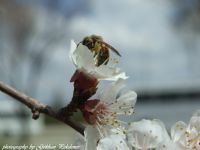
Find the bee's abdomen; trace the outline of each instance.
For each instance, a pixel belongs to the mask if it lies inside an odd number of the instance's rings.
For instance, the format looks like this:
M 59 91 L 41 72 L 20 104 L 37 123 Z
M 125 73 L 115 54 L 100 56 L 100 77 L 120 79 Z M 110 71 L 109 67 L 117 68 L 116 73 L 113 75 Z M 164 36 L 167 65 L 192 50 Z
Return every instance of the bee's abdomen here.
M 104 47 L 102 47 L 98 54 L 97 59 L 97 66 L 99 66 L 103 64 L 107 64 L 109 60 L 109 52 L 108 48 Z

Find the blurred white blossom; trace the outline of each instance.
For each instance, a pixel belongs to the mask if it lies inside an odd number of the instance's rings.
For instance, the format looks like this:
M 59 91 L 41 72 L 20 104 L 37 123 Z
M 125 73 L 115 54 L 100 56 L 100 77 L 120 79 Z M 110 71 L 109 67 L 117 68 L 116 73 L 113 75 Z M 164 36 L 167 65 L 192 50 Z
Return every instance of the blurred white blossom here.
M 117 134 L 111 130 L 110 131 L 107 135 L 108 136 L 102 137 L 104 138 L 99 139 L 100 134 L 99 133 L 94 126 L 90 126 L 89 124 L 85 130 L 85 137 L 86 141 L 85 150 L 130 150 L 126 142 L 125 137 L 120 135 L 121 134 Z
M 189 124 L 188 122 L 188 126 L 186 123 L 180 121 L 176 123 L 175 124 L 172 128 L 171 132 L 172 140 L 177 143 L 178 146 L 185 150 L 200 150 L 200 110 L 197 110 L 193 115 L 191 118 Z
M 176 122 L 172 127 L 171 130 L 171 134 L 169 135 L 162 121 L 158 120 L 146 120 L 144 119 L 138 122 L 133 122 L 128 129 L 128 133 L 127 135 L 128 139 L 128 143 L 133 147 L 139 150 L 157 149 L 160 150 L 200 150 L 200 110 L 197 110 L 191 118 L 189 123 L 188 125 L 185 123 L 181 121 Z
M 135 148 L 139 150 L 143 150 L 154 149 L 160 146 L 160 144 L 167 140 L 169 141 L 169 136 L 163 123 L 159 120 L 153 119 L 155 120 L 149 120 L 143 119 L 143 120 L 136 122 L 131 123 L 128 129 L 127 135 L 129 144 Z

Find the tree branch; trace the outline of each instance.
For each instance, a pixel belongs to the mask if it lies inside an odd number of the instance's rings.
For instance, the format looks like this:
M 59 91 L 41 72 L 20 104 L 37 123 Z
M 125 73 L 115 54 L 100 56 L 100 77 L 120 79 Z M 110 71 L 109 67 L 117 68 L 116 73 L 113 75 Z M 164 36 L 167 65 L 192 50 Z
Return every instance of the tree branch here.
M 20 92 L 6 84 L 1 81 L 0 82 L 0 91 L 1 91 L 6 94 L 12 97 L 16 100 L 22 103 L 27 106 L 27 107 L 31 109 L 33 115 L 32 118 L 36 120 L 37 119 L 39 118 L 40 113 L 46 114 L 47 115 L 68 125 L 83 135 L 84 135 L 84 126 L 68 117 L 60 115 L 59 111 L 57 112 L 55 111 L 49 106 L 40 102 L 37 100 L 24 94 L 25 93 Z

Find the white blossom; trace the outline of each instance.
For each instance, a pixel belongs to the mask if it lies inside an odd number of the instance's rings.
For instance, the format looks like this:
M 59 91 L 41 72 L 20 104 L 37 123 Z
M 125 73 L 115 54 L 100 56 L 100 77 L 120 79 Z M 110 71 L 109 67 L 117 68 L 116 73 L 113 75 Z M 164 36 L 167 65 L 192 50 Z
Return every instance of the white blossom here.
M 99 131 L 102 137 L 107 134 L 106 133 L 107 129 L 114 128 L 117 130 L 119 129 L 119 130 L 123 129 L 123 122 L 118 119 L 118 116 L 123 115 L 130 115 L 133 113 L 137 95 L 134 91 L 124 91 L 124 92 L 120 94 L 121 90 L 123 89 L 125 85 L 124 80 L 120 79 L 117 81 L 112 83 L 103 91 L 98 100 L 97 99 L 93 100 L 88 100 L 85 104 L 84 108 L 82 110 L 84 116 L 86 120 L 87 121 L 91 124 L 95 125 L 96 127 Z
M 114 134 L 112 135 L 110 135 L 100 140 L 97 146 L 97 150 L 131 150 L 128 146 L 125 140 L 122 136 Z
M 172 141 L 174 141 L 181 149 L 186 150 L 200 150 L 200 110 L 196 111 L 191 118 L 189 124 L 188 122 L 188 126 L 186 123 L 180 121 L 178 122 L 172 127 L 171 132 Z
M 172 127 L 170 137 L 163 123 L 159 120 L 146 120 L 144 119 L 138 122 L 134 122 L 129 126 L 127 137 L 128 135 L 128 141 L 130 145 L 131 145 L 138 150 L 146 150 L 150 149 L 163 150 L 200 150 L 200 110 L 198 110 L 191 118 L 189 123 L 188 125 L 185 123 L 181 121 L 176 122 Z
M 94 55 L 94 53 L 89 50 L 88 47 L 85 46 L 80 43 L 78 45 L 73 41 L 71 41 L 71 45 L 70 52 L 69 56 L 72 61 L 78 70 L 80 70 L 91 76 L 92 76 L 100 80 L 111 80 L 115 81 L 120 78 L 124 79 L 128 78 L 127 77 L 124 72 L 123 72 L 118 68 L 115 67 L 115 64 L 119 61 L 116 61 L 116 58 L 112 58 L 112 56 L 110 56 L 108 64 L 103 64 L 99 66 L 96 65 L 96 61 Z
M 99 139 L 100 136 L 95 127 L 96 126 L 89 126 L 91 125 L 87 126 L 84 133 L 85 135 L 86 144 L 85 146 L 85 150 L 131 150 L 126 143 L 125 137 L 120 135 L 121 134 L 117 134 L 111 130 L 110 130 L 109 134 L 105 137 Z
M 143 120 L 136 122 L 131 123 L 128 129 L 127 134 L 129 144 L 131 145 L 138 150 L 142 150 L 155 149 L 160 146 L 160 144 L 166 140 L 169 140 L 169 136 L 166 130 L 164 125 L 161 121 L 156 119 L 152 120 L 148 120 L 144 119 Z
M 125 86 L 124 80 L 121 79 L 117 81 L 110 84 L 102 93 L 99 98 L 101 99 L 97 100 L 90 100 L 86 102 L 83 112 L 87 118 L 91 125 L 88 126 L 85 131 L 86 133 L 86 150 L 90 150 L 91 147 L 95 147 L 99 141 L 99 140 L 102 142 L 100 142 L 98 150 L 100 150 L 104 148 L 104 146 L 107 147 L 107 145 L 111 144 L 111 141 L 116 138 L 119 142 L 119 145 L 115 145 L 120 148 L 121 146 L 125 144 L 125 133 L 124 126 L 123 126 L 125 122 L 119 120 L 118 117 L 120 115 L 130 115 L 133 113 L 137 95 L 134 91 L 125 91 L 120 94 L 121 91 Z M 90 142 L 93 141 L 93 143 Z

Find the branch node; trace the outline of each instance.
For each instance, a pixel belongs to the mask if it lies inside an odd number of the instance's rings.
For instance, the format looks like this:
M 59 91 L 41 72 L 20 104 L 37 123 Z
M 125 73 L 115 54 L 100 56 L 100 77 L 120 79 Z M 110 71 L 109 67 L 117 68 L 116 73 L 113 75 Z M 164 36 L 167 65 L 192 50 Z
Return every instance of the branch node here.
M 41 103 L 37 100 L 30 97 L 6 84 L 1 81 L 0 82 L 0 91 L 1 91 L 6 94 L 12 97 L 16 100 L 27 106 L 32 112 L 32 118 L 36 120 L 37 119 L 39 118 L 40 113 L 46 114 L 47 115 L 64 123 L 70 126 L 77 131 L 83 135 L 84 135 L 84 129 L 85 127 L 79 123 L 70 119 L 68 116 L 69 113 L 70 115 L 70 112 L 67 113 L 67 112 L 63 114 L 53 110 L 51 107 L 45 104 Z M 68 110 L 70 111 L 72 109 L 67 109 L 68 112 Z
M 32 118 L 32 119 L 37 120 L 38 119 L 40 114 L 38 110 L 37 112 L 33 113 Z
M 32 119 L 37 120 L 38 119 L 40 115 L 40 111 L 35 107 L 32 108 L 32 112 L 33 116 L 32 114 Z

